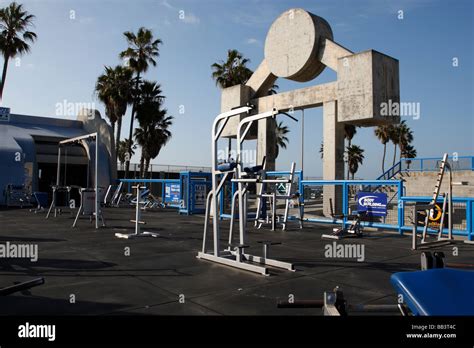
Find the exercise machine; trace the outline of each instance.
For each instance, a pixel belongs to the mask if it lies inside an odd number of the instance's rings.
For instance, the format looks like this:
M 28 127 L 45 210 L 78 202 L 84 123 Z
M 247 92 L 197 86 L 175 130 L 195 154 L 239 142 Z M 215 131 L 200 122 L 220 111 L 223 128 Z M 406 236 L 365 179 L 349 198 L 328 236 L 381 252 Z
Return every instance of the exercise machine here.
M 456 263 L 451 262 L 447 263 L 445 260 L 445 254 L 441 251 L 436 251 L 432 253 L 427 251 L 421 253 L 420 267 L 422 271 L 423 270 L 443 268 L 447 268 L 466 269 L 474 270 L 474 264 Z
M 72 227 L 76 227 L 76 225 L 80 216 L 88 216 L 91 223 L 96 214 L 95 203 L 96 191 L 93 189 L 88 189 L 82 188 L 80 191 L 80 206 L 77 212 L 76 217 L 72 226 Z M 98 209 L 98 215 L 102 222 L 102 227 L 106 227 L 101 208 L 99 204 Z M 100 187 L 99 192 L 100 194 Z
M 440 164 L 435 187 L 433 193 L 432 198 L 429 204 L 420 206 L 414 206 L 413 211 L 412 249 L 415 250 L 422 248 L 427 248 L 450 244 L 453 242 L 452 227 L 453 226 L 452 219 L 453 212 L 452 199 L 452 186 L 453 186 L 451 165 L 448 162 L 448 154 L 445 153 Z M 428 230 L 429 228 L 430 216 L 435 213 L 441 186 L 446 169 L 449 174 L 448 181 L 448 192 L 443 194 L 443 201 L 440 222 L 438 227 L 437 238 L 433 241 L 428 241 L 429 235 Z M 418 238 L 417 234 L 419 217 L 422 213 L 425 215 L 423 230 L 420 245 L 418 242 Z M 446 213 L 448 216 L 448 236 L 447 238 L 443 236 L 443 232 Z
M 212 131 L 212 188 L 207 197 L 202 250 L 197 254 L 198 258 L 249 271 L 265 275 L 269 275 L 267 266 L 294 271 L 293 264 L 268 258 L 270 246 L 277 244 L 270 241 L 260 241 L 263 246 L 263 256 L 257 256 L 245 253 L 245 249 L 249 248 L 246 237 L 247 225 L 247 204 L 248 184 L 289 183 L 288 179 L 270 179 L 257 176 L 249 177 L 244 170 L 241 154 L 242 150 L 242 144 L 252 125 L 259 120 L 276 117 L 280 113 L 276 110 L 245 117 L 239 123 L 237 133 L 237 158 L 235 162 L 229 162 L 218 165 L 217 145 L 223 131 L 230 118 L 242 114 L 250 114 L 253 108 L 252 106 L 242 106 L 220 114 L 214 120 Z M 228 248 L 221 249 L 221 238 L 219 222 L 220 218 L 220 212 L 219 196 L 227 180 L 237 184 L 239 188 L 234 199 L 238 199 L 239 237 L 238 243 L 228 243 Z M 207 252 L 207 243 L 208 227 L 212 210 L 213 251 Z
M 93 209 L 95 220 L 95 228 L 99 229 L 99 217 L 100 205 L 98 179 L 99 148 L 99 132 L 89 134 L 68 139 L 59 142 L 56 184 L 53 188 L 53 195 L 51 205 L 46 218 L 48 219 L 53 208 L 55 218 L 57 214 L 57 197 L 59 192 L 64 192 L 65 189 L 70 194 L 70 189 L 74 186 L 60 186 L 61 170 L 61 150 L 63 146 L 67 146 L 69 144 L 77 144 L 86 141 L 95 141 L 95 169 L 94 188 L 87 188 L 87 190 L 93 190 L 94 194 L 94 200 Z M 89 183 L 89 171 L 88 169 L 87 187 Z M 83 201 L 81 198 L 81 206 Z M 66 151 L 66 157 L 67 155 L 67 149 Z
M 141 232 L 141 226 L 147 223 L 141 220 L 141 213 L 142 209 L 141 204 L 140 197 L 142 197 L 144 190 L 148 189 L 144 186 L 142 186 L 138 185 L 131 187 L 136 190 L 135 209 L 135 219 L 129 221 L 135 224 L 135 233 L 129 234 L 119 233 L 115 233 L 116 238 L 130 239 L 140 237 L 159 237 L 159 234 L 157 233 L 145 231 Z
M 81 187 L 76 185 L 62 186 L 56 185 L 52 185 L 52 200 L 46 216 L 46 220 L 50 217 L 52 212 L 54 212 L 54 218 L 63 213 L 65 209 L 67 209 L 70 214 L 76 208 L 75 204 L 75 200 L 72 199 L 72 192 L 76 191 L 80 193 Z
M 277 308 L 322 308 L 324 316 L 346 316 L 352 312 L 366 312 L 382 313 L 397 312 L 404 316 L 457 316 L 474 315 L 474 302 L 469 300 L 474 292 L 474 264 L 446 263 L 444 252 L 436 252 L 432 253 L 426 252 L 421 253 L 421 271 L 407 272 L 399 272 L 392 275 L 390 280 L 393 286 L 403 301 L 395 305 L 377 304 L 369 305 L 365 304 L 351 305 L 347 303 L 341 288 L 337 287 L 332 292 L 325 292 L 322 300 L 315 300 L 281 301 L 277 303 Z
M 48 202 L 48 194 L 45 192 L 33 192 L 33 197 L 36 203 L 37 207 L 33 209 L 30 209 L 30 212 L 34 212 L 35 214 L 39 212 L 43 212 L 47 208 Z
M 406 307 L 402 304 L 393 305 L 389 304 L 349 304 L 345 298 L 343 291 L 340 287 L 336 287 L 333 291 L 325 292 L 322 300 L 295 300 L 291 302 L 287 301 L 279 301 L 277 304 L 277 308 L 315 308 L 322 309 L 323 316 L 347 316 L 353 313 L 370 312 L 379 314 L 382 313 L 390 313 L 406 315 L 408 312 Z
M 391 282 L 404 303 L 409 308 L 412 315 L 433 316 L 474 316 L 474 303 L 471 299 L 474 289 L 474 272 L 471 270 L 463 270 L 451 268 L 435 268 L 420 271 L 410 272 L 400 272 L 396 273 L 391 276 Z
M 271 224 L 271 230 L 274 231 L 277 223 L 281 224 L 282 230 L 286 230 L 288 220 L 288 216 L 291 203 L 296 201 L 296 205 L 299 213 L 299 228 L 303 228 L 302 205 L 300 201 L 300 196 L 299 192 L 294 192 L 294 183 L 296 163 L 292 162 L 289 173 L 289 179 L 282 178 L 285 188 L 285 192 L 280 194 L 277 187 L 278 183 L 269 184 L 265 183 L 260 184 L 257 193 L 257 210 L 255 220 L 255 225 L 257 228 L 261 228 L 263 224 Z M 282 215 L 277 214 L 278 201 L 284 201 L 285 208 Z M 258 172 L 262 179 L 268 179 L 264 164 L 262 170 Z M 269 208 L 268 210 L 267 204 L 269 204 Z
M 321 239 L 332 239 L 339 240 L 345 238 L 353 237 L 358 238 L 363 236 L 363 228 L 361 225 L 361 219 L 367 215 L 367 212 L 357 212 L 357 214 L 351 214 L 347 215 L 341 214 L 334 214 L 333 207 L 332 199 L 329 199 L 330 205 L 330 211 L 332 219 L 343 219 L 342 226 L 338 228 L 334 228 L 332 234 L 323 234 Z M 347 228 L 345 225 L 344 218 L 352 220 L 351 224 Z
M 25 185 L 21 185 L 7 184 L 4 190 L 5 201 L 7 207 L 18 207 L 22 208 L 26 206 L 27 207 L 31 206 L 31 199 L 30 194 L 25 187 Z

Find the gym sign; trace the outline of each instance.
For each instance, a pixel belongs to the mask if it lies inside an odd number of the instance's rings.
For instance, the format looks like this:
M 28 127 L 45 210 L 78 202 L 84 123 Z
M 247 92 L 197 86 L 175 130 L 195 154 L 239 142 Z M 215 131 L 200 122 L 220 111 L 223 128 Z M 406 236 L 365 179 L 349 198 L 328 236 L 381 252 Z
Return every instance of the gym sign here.
M 356 195 L 356 199 L 358 204 L 358 212 L 367 212 L 368 216 L 387 216 L 387 195 L 384 193 L 364 192 L 360 192 Z
M 10 108 L 2 107 L 0 107 L 0 121 L 2 121 L 9 122 L 10 116 Z

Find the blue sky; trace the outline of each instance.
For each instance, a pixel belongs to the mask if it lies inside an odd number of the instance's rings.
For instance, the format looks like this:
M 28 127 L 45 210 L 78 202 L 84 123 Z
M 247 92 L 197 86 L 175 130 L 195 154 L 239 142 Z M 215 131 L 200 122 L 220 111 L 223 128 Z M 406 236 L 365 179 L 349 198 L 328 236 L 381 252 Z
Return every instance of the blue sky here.
M 188 165 L 210 165 L 210 129 L 213 119 L 219 111 L 220 93 L 211 77 L 210 65 L 225 57 L 227 49 L 236 48 L 251 60 L 250 68 L 255 69 L 263 58 L 263 45 L 268 28 L 278 15 L 289 8 L 302 7 L 326 19 L 332 27 L 335 41 L 355 52 L 374 49 L 400 60 L 401 101 L 420 103 L 421 117 L 417 120 L 406 118 L 415 135 L 414 145 L 420 156 L 440 156 L 445 152 L 474 156 L 473 120 L 474 72 L 473 66 L 474 6 L 471 0 L 438 1 L 378 0 L 285 1 L 281 0 L 176 0 L 23 0 L 26 9 L 36 15 L 35 25 L 38 41 L 33 45 L 31 54 L 22 57 L 18 64 L 10 62 L 3 104 L 10 107 L 14 113 L 55 117 L 56 105 L 63 102 L 94 103 L 103 115 L 104 108 L 95 97 L 93 91 L 96 79 L 106 65 L 121 64 L 117 54 L 127 47 L 122 32 L 135 31 L 141 26 L 150 27 L 163 42 L 157 68 L 150 69 L 145 78 L 160 82 L 166 98 L 166 106 L 175 119 L 172 139 L 153 163 Z M 305 112 L 305 175 L 321 176 L 322 166 L 318 151 L 322 136 L 322 109 L 312 109 Z M 365 149 L 366 160 L 356 176 L 370 179 L 379 176 L 383 146 L 375 139 L 372 128 L 360 128 L 353 141 Z M 300 123 L 288 123 L 291 131 L 289 148 L 281 152 L 277 162 L 279 169 L 289 168 L 289 162 L 300 159 Z M 277 83 L 282 91 L 334 80 L 335 73 L 327 69 L 316 80 L 303 84 L 280 79 Z M 128 137 L 129 111 L 121 134 Z M 453 56 L 458 58 L 459 67 L 452 67 Z M 398 10 L 403 10 L 404 19 L 398 19 Z M 179 114 L 180 104 L 184 106 L 185 113 Z M 389 147 L 388 156 L 391 160 L 393 148 Z M 184 11 L 184 20 L 179 18 L 180 11 Z M 0 0 L 1 7 L 10 1 Z

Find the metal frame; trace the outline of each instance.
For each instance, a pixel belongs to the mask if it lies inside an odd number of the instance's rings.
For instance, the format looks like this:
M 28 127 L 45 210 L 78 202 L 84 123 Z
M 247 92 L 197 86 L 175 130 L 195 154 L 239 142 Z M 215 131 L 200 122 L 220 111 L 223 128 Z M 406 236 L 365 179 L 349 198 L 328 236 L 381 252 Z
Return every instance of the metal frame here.
M 141 232 L 141 225 L 147 223 L 141 220 L 141 214 L 140 199 L 142 192 L 147 187 L 138 185 L 131 187 L 136 190 L 135 217 L 136 218 L 129 221 L 135 223 L 135 233 L 129 234 L 119 233 L 115 233 L 115 237 L 120 238 L 126 239 L 130 239 L 140 237 L 159 237 L 159 233 L 149 232 L 147 231 Z
M 274 231 L 277 223 L 277 206 L 278 200 L 285 200 L 285 206 L 282 223 L 278 221 L 282 226 L 282 230 L 285 232 L 288 219 L 290 200 L 297 198 L 297 206 L 299 214 L 299 229 L 303 228 L 303 222 L 302 207 L 300 197 L 292 196 L 292 191 L 294 182 L 296 163 L 292 162 L 289 172 L 281 172 L 289 174 L 288 182 L 286 186 L 285 195 L 277 194 L 276 189 L 272 192 L 264 193 L 266 186 L 266 184 L 260 184 L 257 195 L 257 209 L 255 219 L 255 226 L 260 229 L 263 223 L 271 223 L 271 230 Z M 269 199 L 271 213 L 270 217 L 267 215 L 265 220 L 261 219 L 262 205 L 267 203 L 266 199 Z M 261 178 L 266 179 L 271 175 L 278 175 L 279 172 L 275 172 L 270 174 L 264 171 Z
M 95 228 L 98 229 L 99 227 L 99 219 L 98 215 L 99 209 L 98 188 L 98 174 L 99 152 L 99 134 L 100 133 L 96 132 L 85 135 L 67 139 L 60 141 L 58 145 L 58 151 L 57 174 L 56 187 L 60 187 L 60 180 L 61 150 L 61 146 L 66 144 L 79 142 L 84 140 L 95 139 L 95 184 L 94 188 L 95 192 Z M 46 218 L 48 218 L 50 214 L 52 208 L 54 207 L 56 217 L 56 212 L 55 203 L 56 197 L 53 191 L 53 197 L 51 205 Z
M 431 201 L 428 205 L 420 207 L 414 207 L 413 217 L 414 219 L 413 223 L 412 242 L 412 249 L 416 250 L 420 248 L 426 248 L 439 246 L 449 244 L 453 241 L 452 224 L 452 216 L 453 212 L 452 203 L 452 186 L 453 186 L 451 165 L 448 162 L 448 154 L 445 152 L 440 166 L 437 180 Z M 428 228 L 430 211 L 435 208 L 439 194 L 439 193 L 446 169 L 449 171 L 448 192 L 444 194 L 442 213 L 438 230 L 437 241 L 427 241 L 428 233 Z M 417 244 L 417 228 L 419 212 L 424 210 L 426 215 L 422 235 L 421 244 Z M 443 228 L 446 211 L 446 206 L 447 204 L 448 216 L 448 238 L 443 238 Z
M 217 143 L 225 126 L 231 117 L 244 113 L 248 113 L 252 110 L 252 106 L 244 106 L 219 114 L 214 121 L 211 134 L 212 140 L 212 189 L 207 196 L 202 251 L 198 253 L 197 257 L 206 260 L 265 275 L 269 275 L 266 265 L 294 271 L 293 265 L 289 263 L 244 253 L 243 250 L 249 246 L 245 246 L 247 219 L 247 183 L 282 182 L 282 180 L 251 178 L 244 178 L 242 174 L 243 172 L 243 165 L 241 161 L 242 144 L 253 122 L 270 117 L 274 117 L 278 114 L 277 110 L 249 116 L 246 117 L 239 122 L 237 134 L 237 151 L 236 168 L 231 171 L 221 172 L 217 167 Z M 221 251 L 220 244 L 220 231 L 219 224 L 221 207 L 218 201 L 221 191 L 226 181 L 232 173 L 235 177 L 231 180 L 239 185 L 236 195 L 239 200 L 239 244 L 234 246 L 234 251 L 227 249 Z M 208 227 L 211 211 L 212 209 L 213 243 L 213 252 L 208 254 L 206 246 Z M 268 246 L 265 245 L 266 250 L 268 253 Z M 248 262 L 258 263 L 259 265 L 253 264 Z

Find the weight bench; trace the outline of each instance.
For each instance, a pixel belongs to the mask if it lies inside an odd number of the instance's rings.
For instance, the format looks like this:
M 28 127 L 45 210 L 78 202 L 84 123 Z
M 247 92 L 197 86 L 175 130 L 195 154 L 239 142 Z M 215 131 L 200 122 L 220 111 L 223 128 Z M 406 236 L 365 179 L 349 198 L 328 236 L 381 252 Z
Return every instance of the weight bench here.
M 474 271 L 443 268 L 421 271 L 409 272 L 400 272 L 396 273 L 391 276 L 391 282 L 398 294 L 403 295 L 403 300 L 413 315 L 426 316 L 474 316 L 474 301 L 470 300 L 474 292 Z

